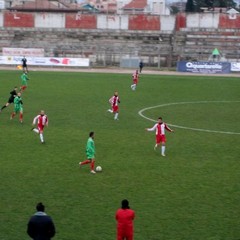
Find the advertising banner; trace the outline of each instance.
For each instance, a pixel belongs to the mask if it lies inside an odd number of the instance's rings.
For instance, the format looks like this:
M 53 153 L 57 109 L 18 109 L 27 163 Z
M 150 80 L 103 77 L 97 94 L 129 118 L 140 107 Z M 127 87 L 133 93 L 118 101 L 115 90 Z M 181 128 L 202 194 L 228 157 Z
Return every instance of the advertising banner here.
M 89 58 L 64 58 L 44 57 L 27 57 L 27 63 L 28 65 L 39 66 L 56 66 L 83 67 L 89 67 L 90 63 L 90 62 Z M 21 61 L 23 57 L 17 56 L 0 56 L 0 64 L 15 65 L 22 65 L 22 61 Z
M 177 71 L 181 72 L 200 73 L 207 73 L 211 74 L 222 73 L 230 73 L 231 69 L 231 64 L 228 62 L 193 62 L 181 61 L 177 63 Z
M 234 72 L 240 72 L 240 62 L 232 62 L 231 65 L 231 71 Z
M 22 56 L 29 57 L 27 56 L 36 57 L 44 57 L 44 49 L 42 48 L 2 48 L 2 55 L 5 56 Z

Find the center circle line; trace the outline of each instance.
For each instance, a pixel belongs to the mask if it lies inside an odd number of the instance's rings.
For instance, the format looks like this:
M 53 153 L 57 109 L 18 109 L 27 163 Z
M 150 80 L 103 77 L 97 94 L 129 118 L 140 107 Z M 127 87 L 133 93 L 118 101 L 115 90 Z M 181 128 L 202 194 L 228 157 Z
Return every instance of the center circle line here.
M 197 101 L 193 102 L 183 102 L 167 103 L 153 106 L 141 109 L 138 113 L 140 116 L 150 121 L 155 122 L 157 121 L 144 115 L 143 112 L 144 112 L 151 109 L 164 107 L 174 105 L 194 104 L 209 103 L 239 103 L 240 101 Z M 212 130 L 204 129 L 188 127 L 177 125 L 173 125 L 175 124 L 168 123 L 169 126 L 178 128 L 183 129 L 197 131 L 215 133 L 225 134 L 240 135 L 240 133 L 236 132 L 231 132 Z

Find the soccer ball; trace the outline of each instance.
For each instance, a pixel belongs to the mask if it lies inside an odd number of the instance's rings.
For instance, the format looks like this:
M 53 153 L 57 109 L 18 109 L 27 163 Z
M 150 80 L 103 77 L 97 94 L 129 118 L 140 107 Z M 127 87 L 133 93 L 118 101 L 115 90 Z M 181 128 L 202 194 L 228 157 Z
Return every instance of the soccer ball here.
M 101 166 L 97 166 L 96 169 L 97 172 L 101 172 L 102 171 L 102 167 Z

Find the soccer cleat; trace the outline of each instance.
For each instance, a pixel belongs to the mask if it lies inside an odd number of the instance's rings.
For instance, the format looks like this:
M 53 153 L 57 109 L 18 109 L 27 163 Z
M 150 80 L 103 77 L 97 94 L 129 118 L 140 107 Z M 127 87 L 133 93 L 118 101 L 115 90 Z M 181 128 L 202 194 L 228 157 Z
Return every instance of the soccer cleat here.
M 33 131 L 34 127 L 33 128 L 32 126 L 31 131 Z
M 82 165 L 80 164 L 83 162 L 79 162 L 79 167 L 81 168 Z
M 154 146 L 154 150 L 156 150 L 157 146 Z
M 95 174 L 97 173 L 93 170 L 91 170 L 90 173 Z
M 164 157 L 166 156 L 164 153 L 160 154 Z

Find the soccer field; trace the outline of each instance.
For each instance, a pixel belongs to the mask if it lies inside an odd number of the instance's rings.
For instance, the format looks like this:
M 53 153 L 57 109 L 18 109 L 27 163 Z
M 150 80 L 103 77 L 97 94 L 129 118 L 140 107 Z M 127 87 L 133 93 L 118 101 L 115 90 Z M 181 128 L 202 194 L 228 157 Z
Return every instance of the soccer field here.
M 57 232 L 54 240 L 114 240 L 116 232 L 115 212 L 124 198 L 128 198 L 131 208 L 136 211 L 135 228 L 135 240 L 238 240 L 240 236 L 240 166 L 239 162 L 240 150 L 240 82 L 238 78 L 210 76 L 171 76 L 142 74 L 136 91 L 130 90 L 132 74 L 55 72 L 42 72 L 34 71 L 29 73 L 29 86 L 23 94 L 24 112 L 23 125 L 17 119 L 9 120 L 13 105 L 0 112 L 0 196 L 0 240 L 18 240 L 29 239 L 26 233 L 26 228 L 29 218 L 35 211 L 36 203 L 42 201 L 46 206 L 46 212 L 53 218 Z M 174 133 L 167 132 L 166 157 L 161 157 L 160 150 L 154 151 L 155 132 L 146 132 L 145 128 L 152 127 L 159 116 L 173 129 Z M 96 157 L 96 165 L 102 166 L 103 172 L 90 175 L 90 165 L 85 165 L 80 169 L 78 163 L 85 159 L 85 145 L 90 131 L 95 131 Z M 9 93 L 15 85 L 20 86 L 20 71 L 0 71 L 0 97 L 1 107 L 8 99 Z M 44 130 L 45 144 L 40 143 L 39 136 L 30 130 L 32 121 L 42 108 L 49 117 L 49 127 Z M 109 105 L 108 100 L 117 89 L 121 102 L 118 122 L 113 120 L 113 115 L 107 112 Z

